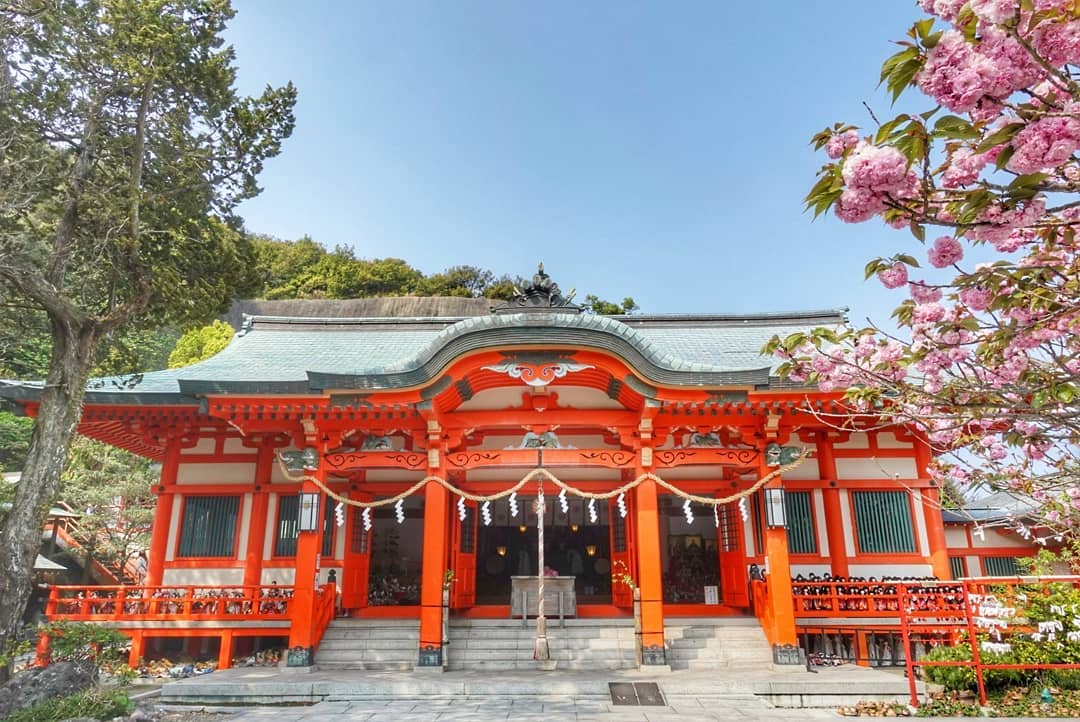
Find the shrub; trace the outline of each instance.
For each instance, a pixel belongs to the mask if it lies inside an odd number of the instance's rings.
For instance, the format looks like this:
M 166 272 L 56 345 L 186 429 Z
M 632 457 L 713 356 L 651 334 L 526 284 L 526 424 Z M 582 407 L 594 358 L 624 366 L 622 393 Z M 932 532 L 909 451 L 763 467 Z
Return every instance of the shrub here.
M 54 621 L 41 627 L 39 632 L 50 636 L 50 657 L 52 662 L 89 660 L 98 665 L 113 665 L 126 659 L 127 651 L 130 647 L 130 639 L 113 628 L 95 624 L 60 621 Z
M 57 722 L 77 717 L 90 717 L 100 720 L 109 720 L 129 713 L 133 706 L 125 692 L 118 690 L 106 690 L 92 688 L 74 695 L 49 699 L 31 707 L 12 712 L 5 718 L 4 722 Z

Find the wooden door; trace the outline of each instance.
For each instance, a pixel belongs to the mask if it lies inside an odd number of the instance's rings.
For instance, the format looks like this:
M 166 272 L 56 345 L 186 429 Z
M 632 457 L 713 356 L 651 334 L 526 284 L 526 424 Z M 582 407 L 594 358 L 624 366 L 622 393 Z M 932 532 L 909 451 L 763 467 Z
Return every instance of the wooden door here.
M 612 604 L 622 607 L 632 607 L 633 603 L 632 588 L 617 580 L 629 573 L 636 583 L 638 576 L 634 561 L 633 552 L 634 547 L 631 521 L 632 515 L 628 513 L 625 518 L 621 515 L 616 498 L 611 498 L 609 502 L 608 513 L 610 538 L 612 586 Z M 628 496 L 626 504 L 631 503 Z
M 477 505 L 473 502 L 465 502 L 466 513 L 465 518 L 461 519 L 456 505 L 452 506 L 452 513 L 457 522 L 454 526 L 455 531 L 452 550 L 454 579 L 451 588 L 450 606 L 457 609 L 475 606 L 476 597 L 476 557 L 477 535 Z
M 341 584 L 342 604 L 343 609 L 356 609 L 368 606 L 368 584 L 370 567 L 371 531 L 365 530 L 362 516 L 363 509 L 355 507 L 349 507 L 351 511 L 347 518 L 347 542 L 345 549 Z
M 718 533 L 718 547 L 720 574 L 721 598 L 725 605 L 736 607 L 748 607 L 749 598 L 745 556 L 743 541 L 743 526 L 737 503 L 730 503 L 718 507 L 719 524 Z

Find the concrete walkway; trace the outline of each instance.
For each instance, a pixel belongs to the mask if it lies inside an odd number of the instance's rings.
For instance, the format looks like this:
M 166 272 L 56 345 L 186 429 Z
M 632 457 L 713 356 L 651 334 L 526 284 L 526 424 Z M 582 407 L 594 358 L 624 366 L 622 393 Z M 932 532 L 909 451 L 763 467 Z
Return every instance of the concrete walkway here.
M 906 700 L 908 686 L 901 669 L 885 671 L 844 665 L 811 673 L 798 669 L 791 671 L 708 672 L 685 671 L 665 672 L 632 670 L 593 672 L 514 670 L 503 672 L 405 672 L 321 670 L 305 673 L 269 668 L 232 669 L 164 684 L 160 701 L 164 704 L 243 704 L 226 718 L 231 722 L 282 722 L 326 720 L 443 720 L 556 719 L 641 720 L 838 719 L 837 707 L 863 700 Z M 665 704 L 654 706 L 613 704 L 609 683 L 657 683 Z

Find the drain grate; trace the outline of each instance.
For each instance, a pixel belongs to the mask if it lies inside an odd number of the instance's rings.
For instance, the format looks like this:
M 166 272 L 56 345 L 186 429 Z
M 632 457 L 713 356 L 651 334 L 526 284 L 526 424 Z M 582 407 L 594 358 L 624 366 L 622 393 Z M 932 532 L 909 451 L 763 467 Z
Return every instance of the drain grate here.
M 613 705 L 644 706 L 666 706 L 665 701 L 657 683 L 653 682 L 627 683 L 609 682 L 609 690 Z

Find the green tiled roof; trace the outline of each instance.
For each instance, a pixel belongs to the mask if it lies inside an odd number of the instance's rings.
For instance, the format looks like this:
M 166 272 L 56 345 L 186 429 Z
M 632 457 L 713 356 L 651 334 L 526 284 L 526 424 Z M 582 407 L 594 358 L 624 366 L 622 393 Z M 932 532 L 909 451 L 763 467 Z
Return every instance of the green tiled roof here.
M 593 348 L 623 357 L 646 378 L 660 383 L 696 386 L 769 385 L 769 373 L 776 363 L 758 352 L 769 338 L 819 326 L 834 326 L 844 322 L 844 309 L 815 312 L 729 316 L 635 316 L 611 317 L 555 312 L 538 312 L 460 317 L 394 318 L 295 318 L 264 316 L 250 317 L 229 345 L 214 357 L 185 368 L 146 373 L 135 379 L 94 379 L 88 388 L 88 403 L 170 403 L 209 393 L 306 393 L 327 388 L 387 389 L 423 384 L 437 377 L 446 366 L 463 353 L 511 345 L 556 350 L 561 346 Z M 40 390 L 40 384 L 0 382 L 0 397 L 34 398 Z

